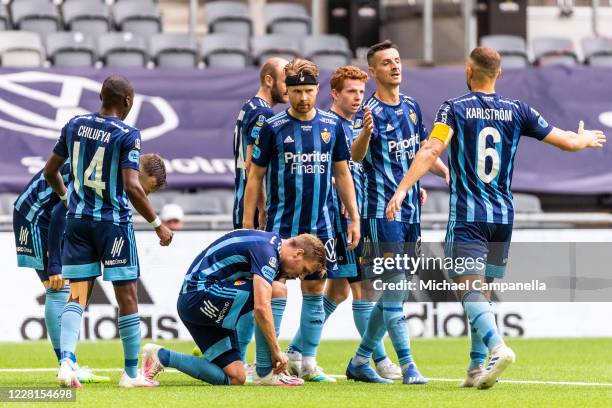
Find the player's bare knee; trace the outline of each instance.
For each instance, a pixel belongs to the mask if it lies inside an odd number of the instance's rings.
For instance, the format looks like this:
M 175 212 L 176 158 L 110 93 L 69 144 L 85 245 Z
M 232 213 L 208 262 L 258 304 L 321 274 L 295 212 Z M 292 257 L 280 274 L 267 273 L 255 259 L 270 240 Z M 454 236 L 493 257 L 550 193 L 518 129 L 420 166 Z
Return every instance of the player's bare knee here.
M 322 295 L 324 292 L 325 284 L 325 280 L 310 280 L 306 281 L 302 281 L 301 284 L 302 293 L 306 294 L 317 295 Z
M 114 288 L 119 310 L 120 315 L 125 315 L 135 313 L 138 311 L 138 306 L 137 287 L 135 282 L 131 283 L 125 284 L 114 284 Z
M 243 371 L 242 373 L 229 376 L 230 380 L 230 385 L 244 385 L 246 382 L 246 375 Z
M 272 284 L 272 298 L 287 298 L 288 293 L 287 288 L 284 282 L 278 281 L 274 281 Z

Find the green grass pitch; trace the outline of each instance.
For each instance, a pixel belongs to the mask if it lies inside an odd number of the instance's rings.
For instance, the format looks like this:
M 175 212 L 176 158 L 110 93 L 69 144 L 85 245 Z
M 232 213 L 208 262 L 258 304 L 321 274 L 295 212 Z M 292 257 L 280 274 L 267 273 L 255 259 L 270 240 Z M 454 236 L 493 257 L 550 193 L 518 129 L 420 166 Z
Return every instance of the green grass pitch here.
M 612 406 L 612 339 L 511 339 L 507 342 L 517 353 L 517 362 L 507 370 L 502 380 L 518 380 L 526 382 L 501 382 L 489 390 L 459 389 L 456 382 L 443 379 L 462 379 L 468 360 L 469 340 L 465 338 L 417 340 L 412 341 L 413 352 L 423 374 L 433 380 L 426 386 L 405 386 L 398 382 L 394 385 L 371 385 L 339 379 L 336 384 L 309 384 L 296 388 L 246 386 L 242 387 L 208 386 L 181 373 L 165 372 L 160 377 L 161 387 L 153 389 L 118 389 L 119 371 L 97 372 L 112 377 L 112 383 L 84 385 L 82 389 L 77 391 L 77 403 L 3 404 L 12 407 L 23 406 L 144 407 L 281 407 L 418 407 L 470 406 L 495 407 L 501 406 L 534 407 L 562 406 L 575 407 Z M 55 372 L 26 371 L 16 372 L 6 369 L 55 368 L 50 346 L 45 342 L 20 343 L 5 343 L 0 345 L 0 387 L 55 387 Z M 122 349 L 119 341 L 104 342 L 83 342 L 78 345 L 77 353 L 80 363 L 95 368 L 116 368 L 122 365 Z M 324 341 L 319 349 L 318 363 L 330 374 L 343 374 L 348 360 L 355 350 L 357 341 Z M 193 344 L 189 342 L 161 342 L 178 351 L 191 352 Z M 601 385 L 587 385 L 565 384 L 574 383 L 597 383 Z M 253 358 L 254 346 L 249 351 L 249 361 Z M 387 343 L 387 350 L 393 350 Z M 537 381 L 553 382 L 544 384 Z

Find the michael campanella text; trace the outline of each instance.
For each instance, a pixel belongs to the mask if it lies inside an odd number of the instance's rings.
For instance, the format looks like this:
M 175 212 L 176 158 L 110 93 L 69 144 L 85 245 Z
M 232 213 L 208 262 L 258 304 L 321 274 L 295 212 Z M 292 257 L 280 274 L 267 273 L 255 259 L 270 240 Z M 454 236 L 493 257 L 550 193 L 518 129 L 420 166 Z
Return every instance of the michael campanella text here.
M 433 280 L 415 282 L 405 279 L 398 282 L 383 282 L 380 278 L 373 281 L 373 286 L 375 290 L 406 291 L 414 290 L 441 291 L 458 291 L 477 290 L 481 291 L 492 290 L 499 292 L 514 291 L 547 291 L 546 283 L 537 280 L 533 280 L 526 282 L 489 282 L 477 281 L 457 283 L 444 280 L 443 281 Z

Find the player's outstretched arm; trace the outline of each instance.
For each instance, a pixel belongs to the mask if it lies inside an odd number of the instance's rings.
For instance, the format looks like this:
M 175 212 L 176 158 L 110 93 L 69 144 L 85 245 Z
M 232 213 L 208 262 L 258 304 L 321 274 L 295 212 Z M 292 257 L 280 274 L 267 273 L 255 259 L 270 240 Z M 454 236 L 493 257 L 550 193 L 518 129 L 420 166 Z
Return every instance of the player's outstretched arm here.
M 138 171 L 131 168 L 122 168 L 122 173 L 124 189 L 135 209 L 145 218 L 145 220 L 155 227 L 156 233 L 160 239 L 160 245 L 165 246 L 169 245 L 172 240 L 173 235 L 172 231 L 161 223 L 156 213 L 152 207 L 144 190 L 140 182 Z
M 566 131 L 555 127 L 543 140 L 545 142 L 555 146 L 565 151 L 576 152 L 588 148 L 602 148 L 606 141 L 606 136 L 601 130 L 584 130 L 584 122 L 581 120 L 578 127 L 578 132 Z
M 351 156 L 353 161 L 360 162 L 363 160 L 367 152 L 370 139 L 372 133 L 374 128 L 374 124 L 372 114 L 369 107 L 366 107 L 363 119 L 363 127 L 357 138 L 356 138 L 351 146 Z
M 265 279 L 258 275 L 254 275 L 253 283 L 254 297 L 254 317 L 257 325 L 263 334 L 267 343 L 271 353 L 272 365 L 274 373 L 287 372 L 287 358 L 281 349 L 277 341 L 275 333 L 274 323 L 271 306 L 272 290 L 272 286 Z
M 60 170 L 64 163 L 66 158 L 62 157 L 55 153 L 52 153 L 44 168 L 44 175 L 45 179 L 50 186 L 57 195 L 65 202 L 67 198 L 66 196 L 67 190 L 65 186 L 61 175 Z
M 352 177 L 349 166 L 347 161 L 338 161 L 333 163 L 333 172 L 335 180 L 335 186 L 341 202 L 344 206 L 349 215 L 351 221 L 347 234 L 347 239 L 349 244 L 348 248 L 353 249 L 357 247 L 360 239 L 360 218 L 357 206 L 355 191 Z
M 397 212 L 401 210 L 402 204 L 409 189 L 422 177 L 427 173 L 438 159 L 442 152 L 445 150 L 446 146 L 442 141 L 436 138 L 430 138 L 423 148 L 419 150 L 407 172 L 400 183 L 394 195 L 389 202 L 386 209 L 386 217 L 390 222 L 394 219 Z
M 242 219 L 243 228 L 248 229 L 254 229 L 254 224 L 255 210 L 260 201 L 260 197 L 264 178 L 267 168 L 258 165 L 254 163 L 252 163 L 245 191 L 243 215 L 243 221 Z

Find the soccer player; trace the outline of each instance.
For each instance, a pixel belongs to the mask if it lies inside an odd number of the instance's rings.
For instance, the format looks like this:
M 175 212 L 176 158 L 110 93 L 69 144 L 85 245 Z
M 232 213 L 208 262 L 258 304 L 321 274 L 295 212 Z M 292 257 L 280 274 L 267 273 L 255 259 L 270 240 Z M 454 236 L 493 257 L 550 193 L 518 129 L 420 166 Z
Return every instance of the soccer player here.
M 233 213 L 233 222 L 235 230 L 242 227 L 244 192 L 247 180 L 247 176 L 251 163 L 253 145 L 265 120 L 274 115 L 272 107 L 278 104 L 287 102 L 284 67 L 289 62 L 281 58 L 270 58 L 262 66 L 259 74 L 260 85 L 256 95 L 245 103 L 239 113 L 234 131 L 235 183 L 235 195 Z M 254 322 L 252 314 L 246 314 L 239 323 L 237 329 L 243 363 L 246 363 L 246 351 L 254 330 Z M 263 188 L 257 207 L 259 216 L 253 220 L 255 226 L 262 228 L 265 221 L 266 212 L 265 205 L 265 194 Z
M 355 324 L 361 336 L 365 331 L 371 311 L 375 303 L 368 299 L 368 280 L 363 279 L 359 262 L 361 255 L 362 244 L 353 250 L 349 250 L 347 240 L 348 221 L 342 212 L 334 189 L 335 230 L 336 234 L 336 248 L 338 267 L 336 271 L 328 272 L 323 302 L 326 321 L 340 303 L 347 299 L 350 292 L 352 292 L 353 302 L 352 307 Z M 368 80 L 368 74 L 356 67 L 350 66 L 344 66 L 336 69 L 333 73 L 330 81 L 331 93 L 333 101 L 331 110 L 338 118 L 343 127 L 347 145 L 350 149 L 354 135 L 352 118 L 361 106 L 365 92 L 365 85 Z M 376 370 L 383 378 L 394 379 L 402 379 L 401 369 L 387 357 L 383 341 L 379 341 L 373 353 L 373 359 L 376 365 Z M 355 186 L 358 208 L 362 207 L 363 196 L 362 165 L 349 159 L 349 165 Z M 299 352 L 294 351 L 292 356 L 296 359 L 291 363 L 300 366 Z M 301 332 L 297 332 L 295 344 L 301 349 Z
M 481 258 L 486 259 L 486 268 L 472 268 L 460 275 L 451 269 L 448 274 L 456 282 L 465 284 L 468 289 L 457 293 L 471 326 L 472 339 L 471 360 L 463 386 L 484 389 L 492 387 L 501 374 L 515 359 L 515 354 L 504 342 L 497 328 L 489 293 L 474 289 L 474 282 L 488 282 L 504 277 L 511 238 L 514 212 L 512 203 L 511 184 L 514 159 L 521 134 L 532 137 L 567 151 L 577 151 L 587 148 L 601 148 L 607 139 L 602 132 L 585 130 L 580 120 L 577 133 L 552 127 L 537 111 L 521 101 L 508 99 L 496 93 L 495 84 L 501 73 L 500 56 L 493 48 L 477 47 L 471 53 L 465 70 L 469 94 L 445 101 L 438 111 L 428 143 L 420 150 L 387 207 L 386 212 L 389 218 L 393 217 L 407 193 L 429 169 L 447 147 L 450 171 L 450 209 L 446 240 L 447 257 Z M 486 368 L 483 367 L 488 353 L 490 357 Z
M 318 88 L 318 68 L 311 61 L 296 59 L 284 67 L 290 108 L 265 121 L 254 145 L 252 163 L 246 188 L 243 223 L 244 228 L 254 228 L 253 219 L 264 176 L 266 176 L 266 186 L 268 199 L 266 231 L 276 232 L 283 238 L 293 237 L 303 233 L 312 233 L 324 242 L 327 252 L 327 272 L 335 272 L 337 267 L 335 251 L 332 176 L 333 172 L 339 197 L 346 208 L 351 222 L 346 233 L 350 250 L 357 246 L 360 238 L 360 225 L 354 187 L 348 163 L 349 156 L 343 127 L 336 115 L 317 109 L 315 105 Z M 326 375 L 316 365 L 316 350 L 319 344 L 325 315 L 323 305 L 324 278 L 316 272 L 301 281 L 303 299 L 300 323 L 301 350 L 296 350 L 295 340 L 289 349 L 299 351 L 303 355 L 299 376 L 307 381 L 324 382 L 336 382 L 333 378 Z
M 140 344 L 140 322 L 137 299 L 137 282 L 139 268 L 129 200 L 140 214 L 154 227 L 162 246 L 170 245 L 173 233 L 163 225 L 152 208 L 139 179 L 139 170 L 141 141 L 139 131 L 123 122 L 132 107 L 134 91 L 128 80 L 123 77 L 114 75 L 105 79 L 100 94 L 102 105 L 99 112 L 74 117 L 64 127 L 44 171 L 45 178 L 53 190 L 68 207 L 64 245 L 62 256 L 62 278 L 70 280 L 70 296 L 62 314 L 60 339 L 61 363 L 57 378 L 62 386 L 81 387 L 74 371 L 75 352 L 83 312 L 88 303 L 95 279 L 102 274 L 101 262 L 104 266 L 104 280 L 112 281 L 119 308 L 118 328 L 124 351 L 125 370 L 118 384 L 123 387 L 148 387 L 157 385 L 138 373 L 137 367 Z M 58 171 L 68 157 L 71 167 L 71 178 L 67 190 Z M 156 173 L 158 184 L 165 184 L 165 169 L 162 160 Z
M 179 316 L 204 355 L 200 357 L 175 352 L 154 344 L 146 344 L 143 349 L 143 374 L 151 380 L 166 367 L 172 367 L 193 377 L 214 385 L 243 385 L 247 379 L 237 338 L 236 326 L 239 319 L 247 313 L 253 313 L 257 324 L 256 336 L 256 371 L 253 382 L 259 385 L 290 386 L 303 385 L 303 380 L 287 375 L 287 359 L 277 342 L 271 304 L 273 279 L 281 272 L 288 278 L 303 277 L 325 268 L 325 249 L 321 241 L 311 234 L 304 234 L 288 239 L 283 239 L 276 233 L 242 229 L 228 233 L 214 242 L 198 255 L 187 271 L 177 305 Z
M 366 101 L 364 109 L 357 113 L 355 128 L 361 130 L 351 147 L 352 159 L 363 164 L 364 197 L 362 207 L 362 216 L 365 220 L 364 235 L 374 245 L 381 244 L 387 247 L 383 252 L 402 253 L 406 245 L 415 255 L 420 239 L 420 205 L 424 197 L 417 184 L 413 186 L 406 199 L 401 202 L 401 212 L 391 220 L 385 220 L 385 207 L 421 145 L 425 143 L 426 135 L 419 105 L 414 99 L 400 93 L 400 87 L 402 76 L 400 55 L 396 46 L 388 40 L 370 47 L 367 54 L 368 69 L 376 84 L 376 93 Z M 403 313 L 404 294 L 395 294 L 385 291 L 372 309 L 366 330 L 356 354 L 347 367 L 347 378 L 359 381 L 385 383 L 392 382 L 378 375 L 369 365 L 369 361 L 385 333 L 385 327 L 388 332 L 399 360 L 404 384 L 423 384 L 427 382 L 414 364 L 410 348 L 408 326 Z M 439 160 L 431 172 L 446 179 L 449 170 Z M 390 271 L 381 278 L 391 282 L 404 279 L 406 274 L 396 271 Z

